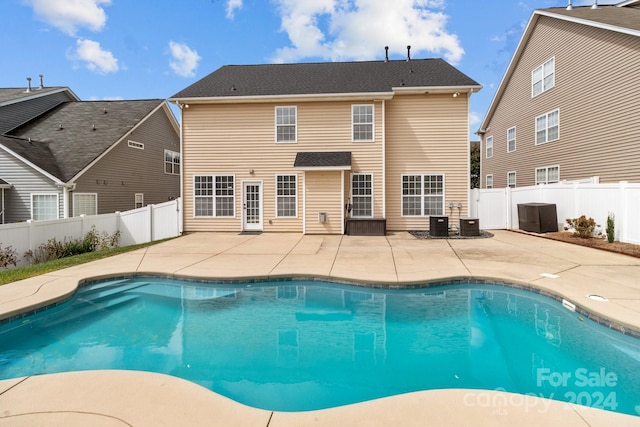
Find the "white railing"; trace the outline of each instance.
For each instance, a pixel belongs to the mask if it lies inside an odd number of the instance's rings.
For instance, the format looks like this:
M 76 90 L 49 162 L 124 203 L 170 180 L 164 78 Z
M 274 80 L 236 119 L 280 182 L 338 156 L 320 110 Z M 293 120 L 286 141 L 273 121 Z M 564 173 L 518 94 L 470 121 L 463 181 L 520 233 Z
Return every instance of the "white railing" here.
M 126 246 L 179 236 L 182 232 L 182 219 L 180 209 L 180 199 L 174 200 L 129 211 L 91 216 L 82 216 L 58 220 L 36 221 L 0 225 L 0 243 L 4 249 L 10 245 L 18 255 L 19 261 L 18 265 L 24 265 L 28 261 L 22 256 L 29 251 L 34 251 L 41 245 L 54 238 L 58 241 L 83 239 L 93 226 L 100 235 L 106 234 L 110 236 L 119 231 L 120 233 L 119 246 Z
M 608 214 L 613 213 L 615 217 L 615 236 L 617 241 L 640 244 L 640 183 L 629 183 L 624 181 L 619 183 L 607 184 L 579 183 L 563 183 L 516 188 L 490 189 L 472 189 L 470 196 L 470 216 L 478 218 L 482 229 L 519 229 L 517 204 L 536 202 L 556 204 L 559 230 L 564 227 L 567 218 L 575 218 L 583 215 L 593 218 L 605 230 Z

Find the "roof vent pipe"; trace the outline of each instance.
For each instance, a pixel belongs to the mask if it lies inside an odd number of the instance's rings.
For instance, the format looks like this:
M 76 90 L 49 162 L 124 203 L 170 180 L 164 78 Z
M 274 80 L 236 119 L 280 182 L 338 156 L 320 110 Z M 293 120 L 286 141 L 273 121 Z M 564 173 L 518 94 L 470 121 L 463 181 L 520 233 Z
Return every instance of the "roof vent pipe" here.
M 28 77 L 26 78 L 28 82 L 28 86 L 26 90 L 27 93 L 31 92 L 31 77 Z
M 43 89 L 44 88 L 43 81 L 43 74 L 39 74 L 39 76 L 40 84 L 39 89 Z
M 573 10 L 572 1 L 570 0 L 568 1 L 568 5 L 566 9 L 567 10 Z
M 388 53 L 389 47 L 390 46 L 385 46 L 385 63 L 389 61 Z
M 598 9 L 598 7 L 597 0 L 594 0 L 593 5 L 592 4 L 591 9 Z
M 411 60 L 410 53 L 411 47 L 409 44 L 407 47 L 407 61 L 410 61 Z

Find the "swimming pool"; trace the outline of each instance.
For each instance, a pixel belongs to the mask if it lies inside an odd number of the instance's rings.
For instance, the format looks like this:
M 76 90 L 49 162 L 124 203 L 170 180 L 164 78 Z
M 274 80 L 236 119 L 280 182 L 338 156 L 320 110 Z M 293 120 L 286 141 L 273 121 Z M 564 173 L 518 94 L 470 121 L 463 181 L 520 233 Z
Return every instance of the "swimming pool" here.
M 501 390 L 566 401 L 636 415 L 640 404 L 640 340 L 610 330 L 568 310 L 557 301 L 529 292 L 502 286 L 469 283 L 400 290 L 383 290 L 303 280 L 226 284 L 207 283 L 151 278 L 107 280 L 82 287 L 68 303 L 0 325 L 0 378 L 87 369 L 128 369 L 158 372 L 185 378 L 244 404 L 269 410 L 296 411 L 326 408 L 419 390 L 450 388 L 476 389 L 463 404 L 477 404 L 482 390 Z

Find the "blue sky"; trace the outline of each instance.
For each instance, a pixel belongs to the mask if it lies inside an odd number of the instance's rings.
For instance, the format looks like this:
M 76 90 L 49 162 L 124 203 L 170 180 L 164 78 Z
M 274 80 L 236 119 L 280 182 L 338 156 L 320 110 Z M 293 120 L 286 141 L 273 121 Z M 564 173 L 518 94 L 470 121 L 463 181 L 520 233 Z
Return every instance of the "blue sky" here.
M 69 86 L 82 100 L 167 98 L 223 65 L 289 62 L 371 60 L 384 60 L 384 46 L 389 46 L 392 59 L 406 58 L 406 45 L 412 45 L 411 58 L 442 57 L 483 85 L 483 89 L 471 98 L 471 132 L 476 130 L 490 103 L 533 10 L 539 8 L 566 6 L 566 0 L 511 1 L 445 0 L 181 0 L 2 0 L 0 4 L 1 30 L 0 87 L 26 87 L 26 77 L 32 77 L 32 86 L 39 85 L 38 74 L 43 73 L 45 86 Z M 593 4 L 593 0 L 573 0 L 573 6 Z M 600 0 L 598 4 L 616 4 Z

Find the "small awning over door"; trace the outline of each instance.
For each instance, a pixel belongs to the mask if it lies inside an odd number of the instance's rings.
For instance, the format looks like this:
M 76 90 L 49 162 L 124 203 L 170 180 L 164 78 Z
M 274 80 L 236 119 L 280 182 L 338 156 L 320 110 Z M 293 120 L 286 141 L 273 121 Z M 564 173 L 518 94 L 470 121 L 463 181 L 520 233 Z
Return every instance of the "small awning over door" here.
M 305 170 L 325 171 L 334 170 L 351 170 L 351 152 L 299 152 L 296 156 L 294 164 L 294 169 Z

